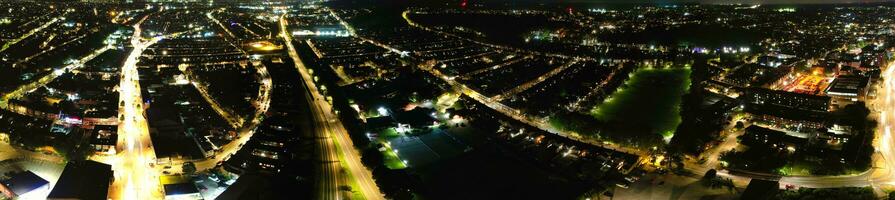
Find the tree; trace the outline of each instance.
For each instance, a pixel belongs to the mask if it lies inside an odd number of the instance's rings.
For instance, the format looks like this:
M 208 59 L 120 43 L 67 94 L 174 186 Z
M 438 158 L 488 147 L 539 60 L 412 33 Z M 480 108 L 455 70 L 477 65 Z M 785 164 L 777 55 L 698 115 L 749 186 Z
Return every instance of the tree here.
M 714 179 L 716 177 L 717 173 L 718 172 L 714 169 L 711 169 L 707 171 L 704 175 L 703 179 Z
M 183 173 L 186 174 L 191 174 L 196 172 L 198 170 L 193 162 L 187 162 L 183 164 L 182 169 Z
M 707 186 L 714 185 L 712 184 L 717 177 L 717 171 L 714 169 L 710 169 L 705 173 L 700 182 L 705 186 Z
M 378 148 L 366 148 L 362 153 L 361 162 L 369 168 L 373 168 L 374 169 L 378 167 L 383 165 L 384 159 L 384 157 L 380 151 L 378 151 Z
M 856 170 L 865 170 L 869 168 L 871 164 L 871 156 L 873 153 L 873 148 L 870 144 L 873 139 L 873 132 L 872 128 L 877 126 L 873 120 L 868 120 L 869 110 L 864 103 L 855 103 L 847 106 L 835 113 L 836 117 L 843 123 L 847 125 L 851 125 L 854 132 L 853 136 L 846 143 L 843 148 L 843 157 L 852 164 L 852 168 Z
M 709 77 L 708 69 L 709 69 L 707 57 L 699 57 L 694 60 L 694 64 L 691 68 L 691 72 L 690 76 L 691 82 L 688 93 L 683 96 L 680 109 L 680 113 L 682 122 L 678 126 L 670 143 L 669 150 L 691 155 L 698 155 L 703 151 L 705 146 L 710 142 L 717 139 L 717 132 L 723 127 L 711 126 L 707 126 L 699 120 L 705 116 L 699 115 L 703 113 L 700 108 L 706 94 L 702 82 Z

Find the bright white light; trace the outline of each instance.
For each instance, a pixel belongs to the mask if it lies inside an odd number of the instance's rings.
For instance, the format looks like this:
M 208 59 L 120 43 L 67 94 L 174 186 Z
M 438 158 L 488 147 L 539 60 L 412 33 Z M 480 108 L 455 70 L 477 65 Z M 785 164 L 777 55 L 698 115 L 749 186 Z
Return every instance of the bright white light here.
M 387 109 L 383 107 L 379 107 L 377 110 L 380 115 L 384 116 L 388 116 L 388 111 Z

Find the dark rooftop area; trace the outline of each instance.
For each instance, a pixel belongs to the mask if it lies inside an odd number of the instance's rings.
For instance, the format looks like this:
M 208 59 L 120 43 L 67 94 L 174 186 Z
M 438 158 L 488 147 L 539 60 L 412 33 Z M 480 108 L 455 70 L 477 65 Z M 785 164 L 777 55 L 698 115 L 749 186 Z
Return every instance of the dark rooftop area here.
M 109 187 L 113 179 L 113 172 L 110 165 L 88 160 L 82 161 L 72 161 L 67 164 L 62 173 L 58 181 L 47 198 L 50 199 L 105 199 L 108 197 Z

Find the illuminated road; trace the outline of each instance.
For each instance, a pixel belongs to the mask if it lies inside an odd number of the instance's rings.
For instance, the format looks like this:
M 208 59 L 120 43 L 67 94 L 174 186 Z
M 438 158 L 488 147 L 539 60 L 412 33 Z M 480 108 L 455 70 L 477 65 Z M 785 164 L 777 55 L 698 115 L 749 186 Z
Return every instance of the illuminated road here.
M 339 171 L 340 167 L 338 162 L 339 160 L 332 139 L 330 135 L 321 122 L 325 119 L 318 113 L 322 112 L 318 104 L 316 104 L 316 94 L 313 98 L 309 93 L 305 92 L 305 97 L 311 106 L 311 113 L 314 114 L 315 132 L 320 141 L 317 142 L 317 151 L 320 155 L 320 160 L 321 164 L 316 166 L 319 176 L 314 177 L 316 178 L 317 198 L 329 200 L 334 199 L 341 199 L 339 193 L 338 188 L 340 180 Z M 289 55 L 293 60 L 296 66 L 301 72 L 303 79 L 309 79 L 304 77 L 305 66 L 298 56 L 292 43 L 291 37 L 288 33 L 286 26 L 287 22 L 284 15 L 281 19 L 280 25 L 283 32 L 281 35 L 286 42 L 289 51 Z M 305 86 L 310 90 L 311 86 Z
M 486 72 L 492 71 L 510 65 L 517 63 L 524 60 L 532 59 L 534 57 L 530 55 L 527 56 L 515 58 L 506 62 L 495 65 L 491 67 L 488 67 L 480 69 L 461 75 L 461 76 L 465 78 L 468 77 L 474 77 L 479 74 Z
M 126 59 L 121 69 L 122 73 L 119 87 L 120 109 L 119 113 L 122 117 L 118 132 L 119 138 L 117 149 L 119 153 L 107 162 L 111 162 L 115 175 L 115 179 L 112 185 L 110 195 L 111 199 L 160 199 L 164 197 L 159 181 L 159 173 L 149 164 L 154 162 L 156 158 L 149 134 L 147 122 L 144 113 L 139 82 L 139 77 L 136 64 L 143 51 L 149 46 L 161 40 L 161 36 L 145 41 L 141 36 L 140 24 L 147 18 L 145 17 L 134 25 L 134 31 L 131 41 L 133 49 Z
M 7 42 L 1 47 L 0 48 L 0 52 L 4 52 L 5 51 L 10 47 L 38 32 L 42 30 L 59 21 L 61 16 L 63 16 L 69 12 L 67 10 L 66 12 L 60 15 L 60 17 L 55 17 L 51 20 L 46 23 L 45 23 L 37 28 L 33 29 L 25 34 L 8 42 Z
M 103 46 L 105 47 L 95 50 L 89 54 L 61 68 L 53 70 L 55 71 L 48 74 L 30 83 L 20 86 L 15 90 L 11 92 L 4 94 L 0 100 L 0 108 L 7 109 L 8 103 L 7 105 L 8 100 L 20 97 L 26 93 L 33 90 L 45 85 L 51 82 L 66 72 L 78 69 L 84 66 L 84 62 L 85 63 L 91 60 L 114 47 L 110 46 Z M 24 112 L 19 114 L 25 114 Z
M 355 182 L 358 187 L 351 190 L 359 190 L 365 199 L 377 200 L 385 198 L 373 180 L 371 172 L 361 164 L 359 153 L 355 150 L 347 132 L 324 97 L 318 91 L 308 70 L 299 57 L 292 42 L 292 38 L 287 29 L 288 23 L 284 14 L 280 19 L 281 35 L 284 39 L 288 48 L 289 55 L 293 60 L 304 81 L 309 93 L 305 93 L 306 97 L 311 105 L 311 111 L 316 133 L 323 141 L 319 146 L 323 164 L 321 174 L 325 174 L 318 181 L 320 195 L 317 199 L 341 199 L 337 187 L 341 179 L 337 177 L 341 172 L 340 165 L 348 173 L 349 181 Z
M 254 62 L 253 65 L 259 75 L 261 84 L 258 95 L 254 103 L 257 108 L 249 123 L 245 123 L 244 119 L 238 118 L 239 124 L 234 126 L 239 134 L 236 139 L 220 147 L 216 150 L 221 151 L 211 158 L 194 162 L 198 172 L 216 167 L 218 163 L 224 161 L 237 152 L 252 136 L 256 127 L 260 125 L 262 116 L 267 112 L 270 106 L 271 98 L 271 91 L 273 87 L 271 78 L 265 65 L 260 62 Z M 212 106 L 225 120 L 230 121 L 234 120 L 229 113 L 223 111 L 217 103 L 207 94 L 206 89 L 195 82 L 191 81 L 194 85 Z M 245 55 L 248 56 L 246 52 L 234 44 L 235 36 L 228 32 L 229 37 L 224 37 L 233 47 L 237 49 Z M 205 16 L 222 27 L 225 30 L 229 30 L 224 26 L 209 12 Z M 173 172 L 178 172 L 179 169 L 168 169 Z
M 207 87 L 205 87 L 204 83 L 200 81 L 196 81 L 196 76 L 186 67 L 179 67 L 182 73 L 186 76 L 189 81 L 197 90 L 215 112 L 217 113 L 235 129 L 239 129 L 244 123 L 244 119 L 239 115 L 233 113 L 226 109 L 222 106 L 218 102 L 213 96 L 208 93 Z
M 705 160 L 704 164 L 699 164 L 695 161 L 691 163 L 685 163 L 689 166 L 697 166 L 696 170 L 690 170 L 694 171 L 704 174 L 704 172 L 709 170 L 718 166 L 719 160 L 720 155 L 724 152 L 731 150 L 737 147 L 739 143 L 737 138 L 745 133 L 744 129 L 737 130 L 735 131 L 731 131 L 733 125 L 729 125 L 724 130 L 728 132 L 727 136 L 723 140 L 720 144 L 714 146 L 713 148 L 709 149 L 702 153 Z M 747 123 L 744 127 L 750 126 Z
M 62 43 L 57 46 L 52 46 L 37 53 L 24 58 L 19 60 L 12 64 L 12 67 L 16 67 L 33 59 L 52 51 L 58 48 L 58 47 L 62 47 L 67 45 L 71 43 L 78 42 L 87 37 L 90 34 L 84 34 L 72 39 L 73 40 L 66 41 Z
M 217 10 L 215 11 L 210 11 L 206 13 L 206 17 L 211 20 L 216 24 L 220 26 L 228 35 L 231 38 L 236 38 L 235 34 L 232 33 L 229 29 L 213 16 L 214 12 L 218 12 L 221 10 Z
M 502 94 L 491 97 L 496 101 L 501 101 L 505 98 L 514 96 L 517 94 L 527 90 L 556 75 L 570 67 L 580 61 L 578 59 L 574 59 L 566 63 L 538 77 L 533 80 L 528 81 Z

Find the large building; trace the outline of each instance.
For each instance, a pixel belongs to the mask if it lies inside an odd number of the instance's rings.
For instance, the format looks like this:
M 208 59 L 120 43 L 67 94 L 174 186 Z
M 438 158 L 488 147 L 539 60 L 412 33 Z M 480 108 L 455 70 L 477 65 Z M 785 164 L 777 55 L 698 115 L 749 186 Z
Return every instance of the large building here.
M 772 146 L 776 146 L 780 148 L 795 148 L 803 146 L 809 142 L 806 139 L 792 136 L 780 131 L 778 131 L 758 126 L 750 126 L 745 129 L 745 133 L 740 137 L 741 143 L 748 146 L 763 145 Z
M 830 85 L 826 90 L 826 94 L 831 97 L 836 98 L 834 101 L 839 100 L 843 100 L 850 101 L 854 102 L 864 100 L 865 96 L 866 96 L 869 89 L 869 85 L 870 79 L 867 77 L 856 75 L 841 75 L 836 78 Z
M 72 161 L 67 164 L 62 173 L 58 181 L 47 198 L 51 200 L 65 200 L 80 199 L 85 200 L 108 199 L 109 186 L 114 179 L 112 170 L 110 165 L 88 160 L 83 161 Z
M 818 131 L 827 127 L 829 123 L 829 110 L 831 102 L 831 97 L 796 93 L 758 88 L 750 88 L 743 97 L 746 105 L 746 111 L 751 114 L 755 123 L 760 125 L 774 128 L 780 130 L 785 130 L 788 135 L 804 138 L 808 138 L 814 136 Z
M 759 106 L 753 105 L 746 108 L 746 112 L 750 113 L 755 124 L 774 128 L 787 131 L 787 134 L 798 137 L 807 138 L 815 134 L 816 132 L 828 127 L 830 123 L 830 116 L 828 112 L 813 112 L 794 109 L 785 108 L 770 106 Z
M 745 99 L 749 104 L 771 106 L 778 106 L 793 109 L 817 112 L 826 112 L 830 109 L 831 98 L 826 96 L 820 96 L 805 94 L 794 93 L 783 91 L 773 90 L 762 88 L 750 88 L 747 92 Z

